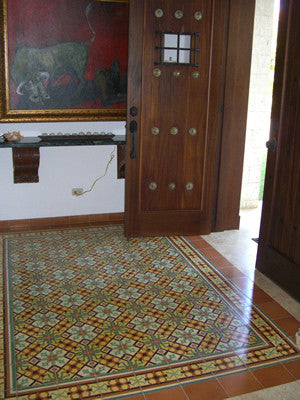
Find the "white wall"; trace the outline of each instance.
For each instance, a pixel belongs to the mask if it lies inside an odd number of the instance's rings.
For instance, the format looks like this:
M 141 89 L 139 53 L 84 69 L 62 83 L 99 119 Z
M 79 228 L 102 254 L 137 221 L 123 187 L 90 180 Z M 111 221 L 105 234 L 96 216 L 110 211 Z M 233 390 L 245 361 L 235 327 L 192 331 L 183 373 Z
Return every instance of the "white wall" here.
M 104 174 L 110 153 L 115 146 L 85 146 L 40 148 L 39 183 L 23 183 L 13 184 L 12 150 L 0 148 L 0 220 L 4 220 L 79 215 L 112 213 L 124 211 L 124 179 L 117 179 L 117 148 L 113 160 L 105 177 L 97 182 L 92 192 L 78 197 L 72 196 L 71 189 L 77 187 L 89 189 L 96 178 Z M 43 133 L 74 133 L 92 131 L 110 131 L 116 134 L 125 134 L 125 121 L 115 121 L 113 122 L 76 122 L 54 123 L 18 123 L 0 124 L 0 135 L 10 131 L 20 131 L 23 136 L 36 136 Z

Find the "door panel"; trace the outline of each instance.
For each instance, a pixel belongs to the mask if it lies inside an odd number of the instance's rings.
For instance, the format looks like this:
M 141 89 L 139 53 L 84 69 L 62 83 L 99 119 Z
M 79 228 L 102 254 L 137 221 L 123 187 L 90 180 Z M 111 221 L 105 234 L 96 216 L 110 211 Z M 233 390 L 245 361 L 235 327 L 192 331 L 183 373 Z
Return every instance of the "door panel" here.
M 188 0 L 184 1 L 156 0 L 149 1 L 133 0 L 130 3 L 130 30 L 128 74 L 128 98 L 127 139 L 129 148 L 127 152 L 126 167 L 125 230 L 126 236 L 157 234 L 188 234 L 206 233 L 210 232 L 212 205 L 213 185 L 218 125 L 222 92 L 221 85 L 223 70 L 222 66 L 224 31 L 225 31 L 228 2 L 218 2 L 218 7 L 210 0 Z M 165 34 L 172 35 L 172 39 L 176 38 L 176 49 L 165 40 Z M 186 51 L 187 45 L 180 42 L 190 34 L 191 49 Z M 130 132 L 130 124 L 133 120 L 137 122 L 137 133 Z M 130 110 L 134 105 L 138 110 L 137 116 L 132 116 Z M 201 12 L 201 19 L 195 19 L 195 12 Z M 162 10 L 163 15 L 159 16 L 155 15 L 156 10 Z M 136 157 L 132 158 L 133 140 Z M 189 61 L 189 65 L 182 64 L 181 55 L 184 62 Z M 189 50 L 190 58 L 186 59 Z M 171 55 L 172 60 L 165 58 Z
M 300 178 L 300 106 L 300 55 L 299 51 L 300 41 L 300 30 L 299 26 L 300 14 L 300 3 L 296 0 L 282 0 L 281 4 L 274 86 L 270 136 L 272 141 L 277 143 L 277 147 L 268 151 L 266 176 L 261 226 L 256 267 L 262 272 L 281 285 L 293 296 L 300 300 L 299 288 L 300 284 Z
M 141 198 L 141 210 L 146 211 L 154 211 L 198 209 L 203 210 L 202 198 L 203 194 L 204 151 L 207 138 L 207 115 L 209 70 L 209 54 L 211 16 L 210 3 L 204 7 L 197 1 L 186 1 L 183 8 L 183 2 L 157 1 L 146 3 L 145 52 L 143 63 L 142 104 L 143 104 L 141 125 L 144 131 L 142 135 L 143 143 L 140 155 L 143 160 Z M 199 67 L 191 65 L 155 64 L 160 62 L 160 54 L 163 50 L 159 49 L 162 32 L 174 32 L 173 36 L 177 42 L 175 33 L 198 33 L 196 61 Z M 192 17 L 198 6 L 202 10 L 203 16 L 201 22 Z M 157 18 L 154 12 L 158 6 L 162 8 L 164 13 L 163 17 Z M 153 77 L 154 65 L 161 71 L 160 77 Z M 178 9 L 183 11 L 183 18 L 177 19 L 174 15 Z M 149 190 L 149 185 L 152 181 L 157 184 L 157 190 Z M 193 190 L 185 190 L 186 182 L 192 182 Z M 197 130 L 196 136 L 191 136 L 188 132 L 191 127 Z M 160 130 L 158 135 L 151 134 L 152 127 L 156 127 Z M 202 78 L 192 78 L 192 73 L 196 71 L 200 74 Z M 177 185 L 173 191 L 167 187 L 170 183 Z M 177 134 L 170 133 L 172 128 L 178 130 Z M 179 77 L 174 77 L 174 73 L 179 73 Z M 195 61 L 191 53 L 192 62 Z

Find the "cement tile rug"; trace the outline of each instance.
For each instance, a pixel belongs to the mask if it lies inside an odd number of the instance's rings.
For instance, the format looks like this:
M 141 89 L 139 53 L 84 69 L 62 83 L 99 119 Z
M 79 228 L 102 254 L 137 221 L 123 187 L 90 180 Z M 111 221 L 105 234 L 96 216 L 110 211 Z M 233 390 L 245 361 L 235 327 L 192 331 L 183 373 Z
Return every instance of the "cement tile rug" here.
M 55 400 L 117 398 L 144 391 L 202 380 L 235 372 L 299 358 L 295 345 L 291 339 L 283 332 L 211 264 L 183 237 L 167 237 L 124 239 L 122 226 L 113 226 L 8 234 L 1 236 L 3 271 L 1 278 L 4 289 L 4 332 L 0 339 L 1 374 L 0 398 L 24 400 Z

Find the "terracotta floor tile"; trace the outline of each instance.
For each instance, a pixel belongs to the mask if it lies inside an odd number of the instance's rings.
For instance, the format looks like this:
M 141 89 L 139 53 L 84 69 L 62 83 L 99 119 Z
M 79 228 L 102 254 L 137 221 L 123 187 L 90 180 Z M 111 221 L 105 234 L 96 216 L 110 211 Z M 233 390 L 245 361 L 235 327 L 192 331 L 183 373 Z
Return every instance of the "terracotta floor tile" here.
M 253 293 L 253 297 L 252 299 L 255 304 L 259 305 L 266 302 L 270 302 L 273 300 L 272 297 L 271 297 L 256 285 L 254 287 Z
M 282 328 L 294 341 L 295 339 L 295 335 L 298 330 L 300 327 L 300 322 L 295 319 L 295 318 L 291 316 L 287 318 L 285 318 L 275 319 L 276 324 Z
M 223 268 L 234 268 L 232 264 L 224 257 L 223 256 L 219 256 L 211 259 L 209 259 L 215 267 L 219 268 L 222 272 L 223 270 Z
M 230 280 L 234 283 L 235 283 L 238 288 L 240 288 L 243 293 L 250 298 L 252 298 L 253 294 L 254 284 L 254 282 L 247 277 L 243 277 L 237 276 L 239 277 L 232 277 Z
M 220 378 L 217 378 L 229 396 L 235 396 L 254 391 L 262 389 L 263 387 L 261 384 L 254 376 L 251 372 L 244 372 L 235 374 Z
M 217 252 L 214 248 L 210 247 L 212 248 L 203 248 L 201 251 L 202 254 L 207 258 L 213 262 L 213 260 L 219 257 L 225 258 L 221 256 L 219 252 Z
M 199 240 L 197 239 L 205 240 L 200 237 L 202 236 L 196 235 L 187 235 L 184 237 L 190 241 L 191 240 Z
M 145 400 L 145 398 L 143 394 L 138 394 L 140 395 L 134 395 L 130 397 L 128 397 L 128 399 L 133 400 Z
M 287 383 L 292 381 L 295 380 L 294 376 L 293 376 L 280 364 L 276 365 L 263 368 L 258 369 L 252 372 L 255 376 L 265 388 Z
M 223 267 L 221 270 L 224 275 L 230 279 L 234 277 L 245 277 L 245 274 L 238 269 L 234 267 Z
M 219 400 L 223 399 L 227 397 L 226 393 L 216 379 L 212 379 L 212 380 L 185 385 L 184 384 L 183 388 L 189 399 L 190 400 Z
M 284 368 L 288 369 L 289 373 L 290 371 L 296 379 L 300 379 L 300 359 L 298 360 L 297 360 L 289 362 L 282 364 L 284 367 Z
M 147 393 L 147 392 L 144 393 L 147 400 L 187 400 L 187 398 L 182 388 L 180 387 L 175 387 L 173 388 L 167 389 L 154 392 Z
M 274 301 L 270 301 L 272 302 L 262 303 L 260 306 L 260 307 L 271 319 L 276 320 L 274 319 L 289 318 L 290 316 L 290 314 L 282 307 L 276 302 Z
M 203 249 L 212 249 L 212 246 L 202 238 L 198 236 L 187 236 L 186 239 L 191 243 L 198 249 L 200 250 Z

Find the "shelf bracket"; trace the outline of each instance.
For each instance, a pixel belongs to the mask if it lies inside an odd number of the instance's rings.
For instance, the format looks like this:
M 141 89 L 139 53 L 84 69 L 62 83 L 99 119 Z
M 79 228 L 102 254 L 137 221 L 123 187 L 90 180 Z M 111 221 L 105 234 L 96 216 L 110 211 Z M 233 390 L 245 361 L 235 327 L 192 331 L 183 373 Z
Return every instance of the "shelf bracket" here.
M 14 183 L 34 183 L 39 182 L 38 170 L 39 166 L 40 154 L 38 147 L 31 148 L 31 147 L 20 148 L 14 147 L 13 149 L 12 147 L 13 161 Z

